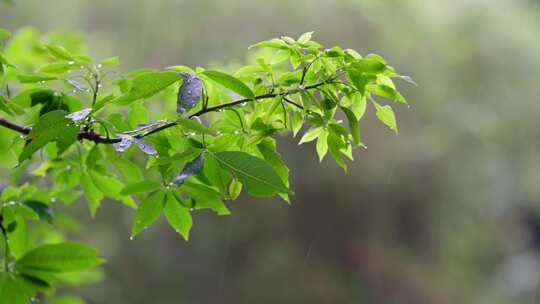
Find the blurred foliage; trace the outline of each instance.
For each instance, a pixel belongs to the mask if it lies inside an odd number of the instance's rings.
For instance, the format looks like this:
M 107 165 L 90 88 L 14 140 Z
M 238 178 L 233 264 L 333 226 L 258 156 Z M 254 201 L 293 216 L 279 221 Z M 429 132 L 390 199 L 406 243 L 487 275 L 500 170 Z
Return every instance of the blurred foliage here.
M 399 109 L 400 135 L 382 143 L 375 140 L 385 130 L 369 120 L 363 124 L 363 139 L 370 144 L 366 151 L 355 150 L 356 161 L 345 178 L 329 161 L 315 167 L 316 153 L 283 138 L 281 153 L 293 172 L 291 183 L 297 193 L 291 207 L 257 202 L 242 197 L 229 218 L 215 218 L 201 213 L 189 244 L 180 243 L 164 226 L 130 242 L 123 232 L 130 226 L 130 215 L 114 204 L 106 204 L 89 231 L 73 235 L 98 245 L 109 261 L 106 267 L 111 276 L 100 284 L 76 289 L 91 303 L 168 303 L 181 300 L 187 303 L 243 303 L 258 302 L 331 303 L 354 302 L 377 303 L 537 303 L 539 275 L 538 256 L 539 144 L 536 124 L 538 71 L 540 63 L 540 12 L 537 0 L 381 1 L 225 1 L 136 1 L 73 1 L 51 2 L 45 11 L 39 1 L 22 1 L 0 11 L 0 20 L 11 30 L 27 24 L 45 31 L 81 31 L 91 38 L 87 46 L 97 58 L 120 53 L 126 68 L 142 66 L 197 65 L 228 62 L 233 57 L 243 62 L 244 47 L 263 38 L 315 30 L 320 40 L 328 45 L 339 43 L 366 53 L 378 51 L 400 71 L 407 71 L 421 86 L 405 88 L 403 94 L 415 102 L 411 110 Z M 73 213 L 84 219 L 85 210 L 74 209 Z

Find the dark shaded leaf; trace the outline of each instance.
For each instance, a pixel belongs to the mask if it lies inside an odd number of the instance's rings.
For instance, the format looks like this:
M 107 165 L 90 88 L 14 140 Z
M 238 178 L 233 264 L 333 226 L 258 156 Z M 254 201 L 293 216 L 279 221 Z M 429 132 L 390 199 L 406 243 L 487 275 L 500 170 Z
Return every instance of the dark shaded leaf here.
M 198 157 L 191 161 L 186 164 L 180 174 L 173 179 L 173 184 L 177 186 L 180 186 L 188 177 L 196 175 L 200 172 L 203 167 L 204 159 L 204 155 L 201 153 Z
M 51 224 L 53 223 L 54 212 L 50 206 L 42 202 L 33 200 L 29 200 L 22 203 L 29 207 L 36 213 L 38 214 L 40 219 L 44 220 Z
M 188 73 L 181 73 L 183 77 L 182 85 L 180 87 L 178 91 L 177 100 L 177 113 L 183 113 L 187 112 L 198 104 L 201 98 L 203 91 L 203 84 L 201 79 L 195 75 Z

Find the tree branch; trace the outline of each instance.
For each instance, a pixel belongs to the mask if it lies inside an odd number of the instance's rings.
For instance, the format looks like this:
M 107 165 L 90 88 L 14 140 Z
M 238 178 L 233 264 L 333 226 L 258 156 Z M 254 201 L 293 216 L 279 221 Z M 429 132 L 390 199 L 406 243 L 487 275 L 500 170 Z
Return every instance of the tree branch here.
M 224 108 L 231 107 L 245 103 L 263 99 L 272 98 L 279 96 L 286 96 L 298 93 L 302 89 L 292 89 L 279 93 L 268 93 L 256 96 L 254 99 L 241 99 L 226 103 L 204 108 L 190 115 L 189 118 L 201 116 L 210 112 L 214 112 Z M 81 130 L 78 136 L 79 139 L 84 139 L 96 142 L 96 143 L 113 144 L 121 141 L 121 138 L 112 138 L 104 137 L 92 130 Z M 29 134 L 32 128 L 18 125 L 0 117 L 0 126 L 7 128 L 22 134 Z M 146 133 L 134 136 L 139 139 L 172 127 L 179 124 L 175 122 L 171 122 Z M 304 87 L 303 90 L 308 90 L 315 89 L 332 81 L 337 76 L 334 76 L 327 79 Z

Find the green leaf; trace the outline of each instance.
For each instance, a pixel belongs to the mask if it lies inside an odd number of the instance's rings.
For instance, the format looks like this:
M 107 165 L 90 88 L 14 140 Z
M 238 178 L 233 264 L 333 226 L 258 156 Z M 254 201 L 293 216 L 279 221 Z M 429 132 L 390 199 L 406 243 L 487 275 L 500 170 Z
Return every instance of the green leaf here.
M 378 56 L 369 55 L 364 58 L 354 61 L 351 65 L 351 67 L 357 70 L 362 73 L 369 74 L 378 74 L 383 72 L 387 69 L 387 65 L 382 61 L 380 59 Z
M 316 148 L 319 159 L 321 163 L 328 150 L 328 131 L 324 128 L 320 133 L 318 138 L 317 141 Z
M 255 46 L 260 47 L 274 48 L 281 49 L 285 49 L 285 50 L 290 48 L 290 46 L 285 42 L 283 40 L 274 38 L 274 39 L 257 43 L 249 47 L 251 48 Z
M 114 57 L 112 57 L 104 59 L 100 61 L 100 64 L 105 65 L 116 65 L 120 64 L 119 58 L 116 56 Z
M 86 200 L 87 200 L 91 216 L 94 217 L 97 210 L 101 206 L 101 201 L 104 197 L 102 192 L 96 186 L 93 182 L 91 176 L 86 172 L 81 172 L 80 180 L 81 186 L 84 192 Z
M 30 299 L 34 294 L 25 289 L 22 283 L 18 279 L 19 277 L 11 273 L 4 272 L 0 272 L 0 297 L 1 303 L 10 304 L 28 304 Z
M 302 127 L 303 123 L 303 116 L 301 112 L 299 111 L 294 111 L 292 115 L 291 124 L 291 128 L 293 133 L 293 137 L 295 137 L 298 133 Z
M 227 185 L 230 178 L 230 173 L 219 165 L 219 163 L 212 154 L 208 154 L 208 157 L 205 158 L 203 168 L 204 175 L 207 177 L 211 184 L 218 187 L 222 193 L 227 193 Z
M 8 114 L 9 115 L 13 116 L 14 114 L 14 113 L 10 108 L 8 102 L 4 97 L 0 95 L 0 111 L 2 111 Z
M 33 73 L 20 73 L 16 75 L 16 76 L 21 83 L 34 83 L 42 81 L 48 81 L 58 79 L 54 76 L 48 75 L 49 74 Z
M 211 209 L 219 215 L 229 215 L 230 213 L 227 207 L 224 203 L 221 197 L 221 194 L 213 188 L 204 184 L 187 181 L 182 184 L 181 190 L 186 192 L 192 200 L 192 207 L 198 210 L 201 209 Z M 181 201 L 177 196 L 177 200 L 181 202 Z
M 276 171 L 286 186 L 289 189 L 289 170 L 283 161 L 280 155 L 276 149 L 276 141 L 272 138 L 266 138 L 257 145 L 259 151 L 263 157 Z M 285 201 L 289 202 L 288 194 L 281 193 L 279 194 Z
M 5 40 L 10 37 L 11 33 L 7 30 L 2 28 L 0 28 L 0 46 L 3 41 L 4 40 Z
M 164 207 L 165 192 L 161 191 L 158 191 L 151 194 L 143 200 L 137 209 L 134 218 L 134 222 L 132 226 L 132 230 L 131 235 L 133 237 L 135 236 L 152 224 L 158 219 Z
M 167 220 L 173 229 L 183 237 L 187 242 L 189 239 L 189 233 L 191 229 L 192 225 L 192 217 L 190 212 L 188 208 L 184 207 L 177 199 L 177 198 L 173 193 L 169 191 L 166 195 L 166 201 L 164 211 Z
M 17 258 L 21 257 L 26 251 L 29 243 L 28 226 L 26 220 L 22 214 L 18 213 L 13 215 L 13 221 L 17 223 L 16 225 L 16 229 L 8 233 L 8 238 L 10 241 L 10 248 L 13 255 Z
M 68 50 L 61 46 L 49 45 L 45 45 L 51 56 L 57 59 L 64 60 L 73 60 L 73 56 L 72 55 Z
M 209 128 L 203 125 L 199 122 L 193 119 L 185 118 L 178 118 L 177 121 L 178 125 L 182 126 L 182 127 L 190 130 L 196 132 L 203 134 L 212 134 L 212 130 Z
M 375 102 L 374 103 L 376 110 L 376 115 L 378 119 L 392 130 L 397 133 L 398 133 L 397 123 L 396 122 L 396 118 L 393 109 L 388 105 L 382 106 Z
M 150 97 L 163 90 L 174 83 L 182 79 L 181 75 L 175 72 L 169 71 L 165 72 L 147 72 L 137 75 L 132 81 L 131 89 L 125 94 L 118 97 L 112 101 L 119 104 L 128 104 L 138 99 Z
M 349 129 L 353 139 L 354 144 L 358 145 L 361 141 L 360 137 L 359 122 L 354 113 L 348 108 L 344 107 L 340 107 L 340 109 L 344 112 L 347 117 L 348 121 Z
M 229 193 L 230 199 L 234 200 L 238 198 L 238 197 L 241 193 L 242 187 L 242 185 L 238 179 L 234 178 L 231 182 L 229 186 Z
M 40 117 L 39 121 L 32 129 L 28 136 L 31 141 L 22 151 L 19 157 L 19 162 L 21 162 L 28 158 L 35 152 L 51 141 L 55 141 L 58 148 L 58 154 L 60 154 L 68 148 L 73 143 L 77 140 L 79 129 L 73 122 L 65 117 L 69 112 L 58 110 L 49 112 Z
M 329 133 L 328 140 L 329 149 L 333 157 L 338 165 L 346 172 L 347 172 L 347 166 L 341 156 L 341 150 L 346 148 L 347 147 L 340 136 L 331 128 Z
M 155 181 L 147 180 L 143 181 L 127 184 L 124 188 L 120 193 L 122 195 L 129 195 L 138 193 L 142 193 L 150 191 L 155 190 L 161 187 L 161 184 Z
M 129 207 L 136 208 L 135 202 L 128 196 L 121 195 L 120 193 L 124 187 L 124 184 L 115 177 L 92 170 L 89 172 L 93 183 L 105 196 L 122 202 Z
M 361 94 L 354 94 L 350 97 L 352 98 L 352 102 L 351 109 L 357 119 L 360 120 L 363 116 L 367 107 L 366 97 L 365 99 Z
M 322 127 L 318 127 L 316 128 L 312 128 L 307 131 L 303 136 L 300 141 L 299 144 L 300 145 L 304 143 L 310 142 L 316 139 L 321 133 L 323 129 Z
M 312 37 L 313 31 L 309 32 L 307 32 L 302 34 L 298 39 L 297 41 L 301 44 L 304 44 L 310 41 Z
M 238 177 L 242 184 L 246 186 L 248 193 L 254 196 L 263 197 L 267 197 L 272 196 L 277 193 L 288 193 L 289 191 L 275 170 L 265 161 L 244 152 L 234 151 L 217 152 L 213 154 L 220 163 L 223 166 L 231 171 L 231 173 Z
M 403 96 L 396 90 L 390 86 L 382 84 L 377 84 L 379 85 L 370 85 L 366 88 L 370 93 L 402 103 L 407 104 L 407 102 Z
M 49 64 L 40 67 L 38 70 L 39 72 L 55 74 L 61 74 L 67 72 L 71 67 L 72 69 L 72 65 L 67 62 L 57 62 Z
M 251 89 L 240 80 L 228 74 L 217 71 L 208 70 L 201 73 L 216 82 L 228 89 L 242 96 L 254 100 L 255 96 Z
M 95 249 L 88 246 L 76 243 L 67 242 L 65 243 L 43 245 L 28 252 L 16 262 L 16 267 L 22 271 L 25 269 L 30 269 L 54 272 L 68 272 L 83 271 L 102 264 L 105 261 L 98 257 Z

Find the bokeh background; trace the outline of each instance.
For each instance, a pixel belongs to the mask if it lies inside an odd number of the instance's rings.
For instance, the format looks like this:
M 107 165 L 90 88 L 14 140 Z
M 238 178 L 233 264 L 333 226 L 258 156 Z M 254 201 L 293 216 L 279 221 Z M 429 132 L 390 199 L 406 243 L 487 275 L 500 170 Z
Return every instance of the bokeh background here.
M 106 203 L 91 221 L 85 208 L 70 207 L 86 226 L 70 237 L 94 244 L 108 261 L 103 281 L 62 291 L 78 293 L 90 304 L 189 303 L 431 303 L 540 303 L 540 120 L 540 2 L 536 0 L 356 0 L 265 0 L 131 0 L 115 1 L 93 0 L 16 0 L 14 5 L 0 4 L 0 25 L 13 31 L 28 24 L 42 31 L 79 32 L 86 38 L 91 54 L 99 58 L 120 55 L 123 69 L 176 65 L 207 66 L 244 61 L 249 44 L 281 35 L 297 36 L 306 31 L 316 31 L 314 38 L 327 46 L 338 45 L 359 50 L 363 54 L 378 52 L 403 74 L 412 76 L 419 85 L 415 87 L 403 82 L 400 88 L 412 106 L 397 108 L 400 134 L 396 136 L 373 119 L 373 111 L 361 125 L 368 150 L 355 150 L 356 161 L 350 164 L 346 175 L 329 159 L 318 165 L 315 148 L 287 137 L 280 138 L 280 151 L 291 169 L 291 182 L 296 194 L 290 206 L 278 200 L 263 200 L 243 197 L 232 205 L 230 217 L 218 217 L 209 212 L 196 213 L 190 242 L 185 242 L 162 222 L 130 242 L 129 235 L 132 211 L 115 202 Z

